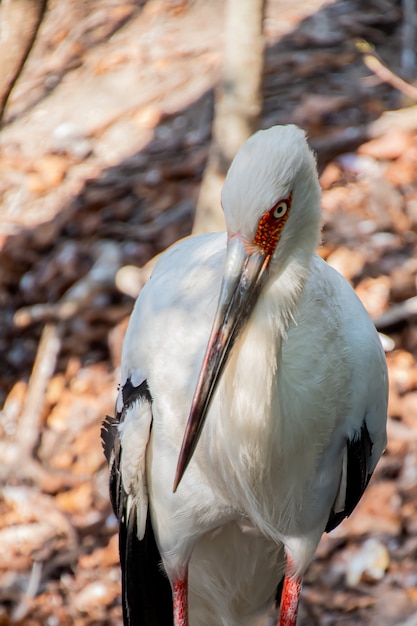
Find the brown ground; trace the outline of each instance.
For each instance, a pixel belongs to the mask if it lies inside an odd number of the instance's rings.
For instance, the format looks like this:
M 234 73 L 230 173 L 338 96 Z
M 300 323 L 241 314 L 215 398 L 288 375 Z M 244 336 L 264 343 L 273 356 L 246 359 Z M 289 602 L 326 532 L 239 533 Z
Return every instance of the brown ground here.
M 221 57 L 222 1 L 153 0 L 138 2 L 53 0 L 35 48 L 9 105 L 7 123 L 0 137 L 0 193 L 2 198 L 0 232 L 0 400 L 5 402 L 0 421 L 3 493 L 0 502 L 0 625 L 19 622 L 33 626 L 121 624 L 116 526 L 107 497 L 107 472 L 99 440 L 100 420 L 114 407 L 121 340 L 133 299 L 117 288 L 113 277 L 120 266 L 138 266 L 191 229 L 196 196 L 206 160 L 212 114 L 212 87 L 219 75 Z M 401 94 L 377 79 L 365 66 L 353 42 L 358 37 L 371 41 L 386 64 L 400 73 L 402 18 L 400 3 L 387 0 L 344 0 L 324 8 L 317 0 L 301 3 L 272 0 L 268 7 L 263 126 L 292 121 L 306 128 L 317 151 L 322 174 L 324 227 L 322 255 L 351 281 L 386 337 L 391 381 L 388 449 L 357 512 L 330 536 L 325 536 L 306 578 L 299 625 L 415 625 L 417 621 L 417 434 L 416 313 L 403 303 L 415 295 L 417 268 L 417 126 L 415 110 L 372 125 L 385 111 L 409 105 Z M 30 373 L 38 350 L 38 367 Z M 365 144 L 370 133 L 378 137 Z

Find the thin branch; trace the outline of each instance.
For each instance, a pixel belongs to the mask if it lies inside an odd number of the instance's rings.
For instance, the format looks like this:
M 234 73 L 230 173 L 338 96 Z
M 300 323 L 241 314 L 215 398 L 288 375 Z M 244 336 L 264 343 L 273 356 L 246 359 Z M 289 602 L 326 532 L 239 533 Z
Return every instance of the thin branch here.
M 403 93 L 412 99 L 417 101 L 417 88 L 405 81 L 389 69 L 381 60 L 371 45 L 367 42 L 359 39 L 356 43 L 357 49 L 362 53 L 364 64 L 382 80 Z
M 7 103 L 13 88 L 19 77 L 35 41 L 47 7 L 47 0 L 5 0 L 0 7 L 0 128 Z
M 32 568 L 26 591 L 22 596 L 18 604 L 12 612 L 12 621 L 16 622 L 20 622 L 27 616 L 31 609 L 31 605 L 33 598 L 38 594 L 42 579 L 42 571 L 43 563 L 39 561 L 33 561 Z
M 44 405 L 45 394 L 50 380 L 54 372 L 58 355 L 60 350 L 61 344 L 60 328 L 57 324 L 49 323 L 44 328 L 42 332 L 33 368 L 28 387 L 27 395 L 24 408 L 18 424 L 17 433 L 17 440 L 19 443 L 19 449 L 23 451 L 26 456 L 32 456 L 40 435 L 42 413 Z
M 417 316 L 417 295 L 398 304 L 394 305 L 381 315 L 373 320 L 375 325 L 378 330 L 383 330 L 389 327 Z

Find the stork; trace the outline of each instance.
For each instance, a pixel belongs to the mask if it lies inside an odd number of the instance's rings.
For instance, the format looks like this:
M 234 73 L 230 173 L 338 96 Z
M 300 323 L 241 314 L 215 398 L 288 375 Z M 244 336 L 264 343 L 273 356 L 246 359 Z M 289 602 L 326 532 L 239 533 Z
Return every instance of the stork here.
M 128 626 L 249 626 L 267 618 L 280 626 L 295 626 L 302 579 L 324 531 L 330 531 L 352 512 L 363 493 L 386 443 L 387 379 L 386 362 L 376 329 L 348 282 L 314 253 L 320 237 L 320 192 L 315 159 L 301 130 L 291 124 L 257 132 L 241 147 L 230 168 L 221 194 L 228 233 L 206 234 L 180 241 L 163 254 L 136 302 L 124 340 L 120 385 L 115 417 L 103 422 L 103 443 L 110 466 L 110 493 L 119 526 L 124 622 Z

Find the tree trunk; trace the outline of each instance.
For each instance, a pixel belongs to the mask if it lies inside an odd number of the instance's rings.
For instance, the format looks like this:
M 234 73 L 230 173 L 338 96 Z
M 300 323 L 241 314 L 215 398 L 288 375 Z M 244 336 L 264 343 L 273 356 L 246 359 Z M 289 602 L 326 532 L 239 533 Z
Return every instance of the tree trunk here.
M 265 0 L 227 0 L 225 22 L 225 48 L 222 80 L 217 88 L 216 93 L 212 140 L 209 156 L 200 191 L 194 224 L 193 234 L 216 230 L 224 230 L 224 219 L 220 201 L 220 193 L 226 173 L 234 156 L 241 145 L 258 127 L 262 103 L 262 77 L 264 53 L 263 23 L 265 7 Z
M 21 72 L 35 40 L 47 6 L 47 0 L 0 0 L 0 128 L 2 123 L 7 102 L 11 92 Z

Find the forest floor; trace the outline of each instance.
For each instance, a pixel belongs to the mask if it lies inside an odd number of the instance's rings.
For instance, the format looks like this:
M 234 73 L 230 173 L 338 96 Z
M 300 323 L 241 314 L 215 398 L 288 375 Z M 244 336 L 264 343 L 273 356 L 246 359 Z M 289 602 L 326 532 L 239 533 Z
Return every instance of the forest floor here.
M 122 338 L 138 287 L 135 269 L 191 230 L 196 199 L 207 156 L 213 115 L 213 88 L 221 73 L 223 24 L 221 0 L 84 1 L 52 0 L 34 49 L 10 102 L 0 140 L 0 406 L 4 404 L 0 419 L 0 624 L 63 626 L 121 625 L 121 606 L 116 523 L 108 500 L 107 471 L 99 436 L 102 417 L 112 413 L 117 389 Z M 300 626 L 417 625 L 417 308 L 415 303 L 417 267 L 417 117 L 414 103 L 370 72 L 354 42 L 359 38 L 372 43 L 387 67 L 400 74 L 403 21 L 399 0 L 358 0 L 294 2 L 270 0 L 265 25 L 267 42 L 262 127 L 291 121 L 305 128 L 317 153 L 323 191 L 323 245 L 318 252 L 351 281 L 383 336 L 390 371 L 389 438 L 387 450 L 356 513 L 322 541 L 305 579 L 299 621 Z

